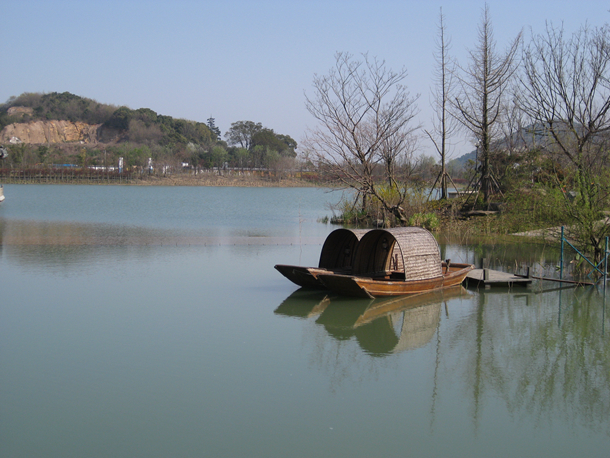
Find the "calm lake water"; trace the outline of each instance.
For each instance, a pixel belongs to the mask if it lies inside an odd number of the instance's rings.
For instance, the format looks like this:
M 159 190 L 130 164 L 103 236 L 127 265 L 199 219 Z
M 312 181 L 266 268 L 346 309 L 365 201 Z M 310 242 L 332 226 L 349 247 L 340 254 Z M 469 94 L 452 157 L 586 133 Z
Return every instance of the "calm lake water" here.
M 5 457 L 378 457 L 607 457 L 610 449 L 610 324 L 602 288 L 561 289 L 549 283 L 511 290 L 461 290 L 410 300 L 353 300 L 298 290 L 273 269 L 275 263 L 316 265 L 323 240 L 335 227 L 318 222 L 341 195 L 314 189 L 6 185 L 6 201 L 0 205 L 0 456 Z M 558 250 L 545 246 L 442 242 L 443 256 L 458 262 L 477 262 L 482 256 L 504 266 L 538 263 L 548 270 L 557 264 Z

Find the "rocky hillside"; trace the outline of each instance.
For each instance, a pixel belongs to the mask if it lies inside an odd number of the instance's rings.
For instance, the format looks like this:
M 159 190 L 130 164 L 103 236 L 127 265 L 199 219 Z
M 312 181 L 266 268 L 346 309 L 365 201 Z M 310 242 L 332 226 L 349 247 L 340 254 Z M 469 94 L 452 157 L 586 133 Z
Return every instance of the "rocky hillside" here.
M 94 144 L 98 142 L 102 124 L 92 125 L 81 122 L 75 122 L 60 120 L 52 120 L 50 121 L 33 121 L 25 123 L 15 123 L 5 126 L 0 133 L 0 144 L 14 144 L 18 143 L 37 144 L 74 143 L 83 143 Z

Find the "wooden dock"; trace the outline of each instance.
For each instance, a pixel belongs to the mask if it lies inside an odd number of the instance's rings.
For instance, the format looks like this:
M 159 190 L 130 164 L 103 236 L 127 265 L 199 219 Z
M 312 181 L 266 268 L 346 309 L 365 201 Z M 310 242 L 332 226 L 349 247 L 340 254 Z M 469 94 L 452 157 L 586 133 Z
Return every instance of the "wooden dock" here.
M 595 286 L 593 282 L 578 280 L 568 280 L 545 277 L 533 275 L 517 275 L 485 268 L 471 270 L 467 275 L 466 280 L 470 286 L 506 286 L 510 287 L 515 286 L 526 286 L 534 280 L 539 280 L 553 282 L 557 282 L 574 286 Z
M 528 278 L 490 269 L 474 269 L 468 273 L 466 278 L 468 282 L 468 285 L 481 286 L 526 286 L 532 282 L 532 278 Z

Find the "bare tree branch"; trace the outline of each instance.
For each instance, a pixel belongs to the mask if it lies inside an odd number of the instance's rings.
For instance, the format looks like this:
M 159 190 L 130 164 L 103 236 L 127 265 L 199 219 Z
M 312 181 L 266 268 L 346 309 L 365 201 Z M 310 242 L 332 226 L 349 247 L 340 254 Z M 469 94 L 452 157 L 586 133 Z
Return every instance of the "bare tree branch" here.
M 546 33 L 534 36 L 523 52 L 524 65 L 520 77 L 519 106 L 529 116 L 531 123 L 537 125 L 546 140 L 544 147 L 559 160 L 563 157 L 575 170 L 574 179 L 578 196 L 573 200 L 566 200 L 570 215 L 579 223 L 581 235 L 595 248 L 596 256 L 600 253 L 602 239 L 610 233 L 610 226 L 598 222 L 603 216 L 602 212 L 608 204 L 609 194 L 608 186 L 604 179 L 608 158 L 608 132 L 610 128 L 610 82 L 607 75 L 610 70 L 610 30 L 608 26 L 592 29 L 585 25 L 569 38 L 565 38 L 563 29 L 547 24 Z
M 501 112 L 504 96 L 510 81 L 517 69 L 515 58 L 521 39 L 521 33 L 512 41 L 506 52 L 501 54 L 497 52 L 488 6 L 484 6 L 482 19 L 478 32 L 478 42 L 475 48 L 469 52 L 470 57 L 468 67 L 460 67 L 461 71 L 458 77 L 460 93 L 454 100 L 453 107 L 455 116 L 466 130 L 470 132 L 476 140 L 482 157 L 481 162 L 481 187 L 483 191 L 485 202 L 489 203 L 489 199 L 493 189 L 493 180 L 490 173 L 490 153 L 492 141 L 498 137 Z
M 448 55 L 450 49 L 451 41 L 446 35 L 446 28 L 441 7 L 439 14 L 438 35 L 436 39 L 436 51 L 434 55 L 436 63 L 435 76 L 435 88 L 432 92 L 432 103 L 435 113 L 432 132 L 425 131 L 437 150 L 441 160 L 441 169 L 436 182 L 440 181 L 441 195 L 442 200 L 447 198 L 448 176 L 446 169 L 446 160 L 448 155 L 449 139 L 458 127 L 455 117 L 448 116 L 449 105 L 454 97 L 456 64 Z
M 306 95 L 306 108 L 320 122 L 318 127 L 308 132 L 304 146 L 313 153 L 321 165 L 332 173 L 344 184 L 357 190 L 362 196 L 363 210 L 368 197 L 373 196 L 378 199 L 386 209 L 400 218 L 405 219 L 400 213 L 400 205 L 405 196 L 397 203 L 387 201 L 378 191 L 375 172 L 381 164 L 387 185 L 399 189 L 395 166 L 401 157 L 412 153 L 414 132 L 419 127 L 411 125 L 418 111 L 416 104 L 417 96 L 412 97 L 403 82 L 407 75 L 406 69 L 395 72 L 385 67 L 385 62 L 364 54 L 361 62 L 348 53 L 337 53 L 335 65 L 327 75 L 314 77 L 314 92 L 312 96 Z

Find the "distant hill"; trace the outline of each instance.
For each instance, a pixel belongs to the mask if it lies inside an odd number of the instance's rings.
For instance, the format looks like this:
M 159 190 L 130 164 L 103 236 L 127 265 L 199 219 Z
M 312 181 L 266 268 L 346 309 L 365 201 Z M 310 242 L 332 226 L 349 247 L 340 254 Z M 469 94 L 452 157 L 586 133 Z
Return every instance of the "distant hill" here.
M 476 150 L 469 153 L 463 155 L 457 158 L 450 160 L 447 164 L 448 170 L 452 171 L 451 173 L 457 176 L 461 175 L 462 172 L 466 170 L 466 165 L 469 160 L 476 161 Z
M 297 143 L 290 136 L 277 133 L 259 123 L 251 121 L 239 121 L 232 123 L 223 140 L 213 117 L 209 117 L 206 124 L 159 114 L 149 108 L 134 109 L 105 104 L 66 92 L 53 94 L 25 93 L 0 105 L 0 144 L 6 145 L 9 155 L 2 163 L 3 167 L 47 166 L 57 164 L 103 167 L 121 162 L 127 167 L 149 167 L 152 162 L 165 170 L 185 167 L 193 169 L 246 168 L 290 168 L 296 154 Z
M 476 150 L 469 153 L 463 155 L 450 161 L 450 163 L 454 163 L 458 164 L 463 167 L 470 160 L 476 161 Z
M 548 140 L 548 134 L 546 129 L 541 124 L 534 124 L 523 127 L 515 132 L 511 135 L 498 140 L 492 143 L 491 147 L 493 151 L 512 151 L 517 152 L 533 148 L 536 145 L 545 144 Z M 448 162 L 448 167 L 454 167 L 458 170 L 462 170 L 469 160 L 476 161 L 477 154 L 476 149 L 470 152 Z
M 73 126 L 81 123 L 96 126 L 97 137 L 93 141 L 102 143 L 131 142 L 141 144 L 157 144 L 162 146 L 185 145 L 191 144 L 204 145 L 215 143 L 218 139 L 216 134 L 206 124 L 160 115 L 147 107 L 134 110 L 124 106 L 120 107 L 99 103 L 94 100 L 74 95 L 68 92 L 60 93 L 54 92 L 49 94 L 25 93 L 18 97 L 14 97 L 4 104 L 0 105 L 0 132 L 12 125 L 28 123 L 54 121 L 67 121 Z M 60 134 L 57 138 L 67 137 Z M 51 142 L 50 137 L 46 141 Z

